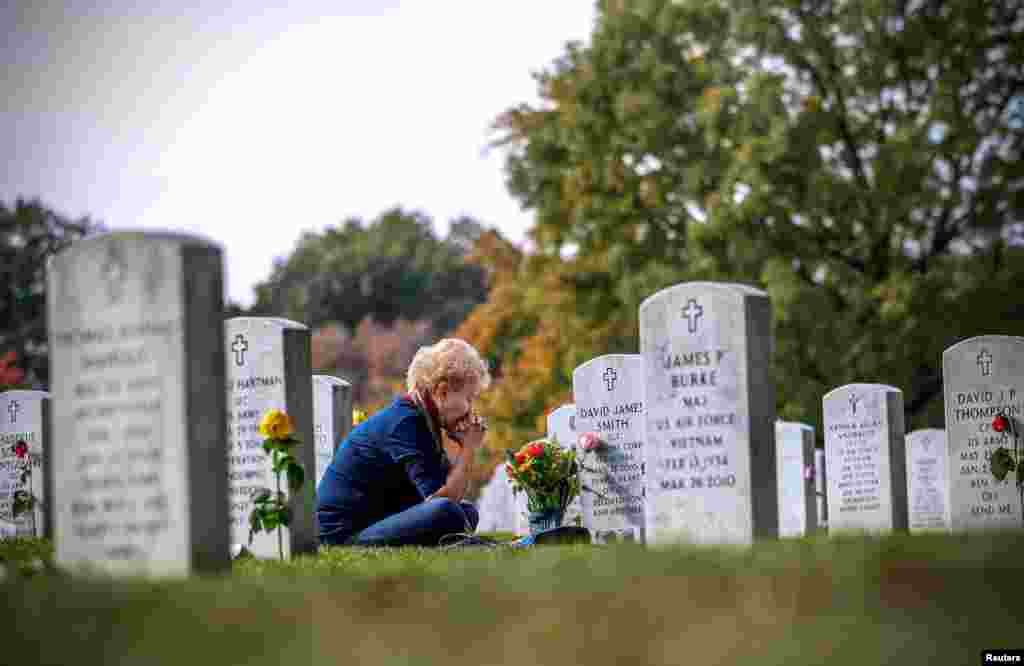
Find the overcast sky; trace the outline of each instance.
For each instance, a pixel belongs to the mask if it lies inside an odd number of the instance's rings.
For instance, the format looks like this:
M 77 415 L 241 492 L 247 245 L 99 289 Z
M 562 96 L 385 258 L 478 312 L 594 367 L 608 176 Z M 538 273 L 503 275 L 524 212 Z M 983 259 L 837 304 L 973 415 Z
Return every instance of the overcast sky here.
M 65 3 L 16 0 L 0 4 L 0 147 L 0 200 L 39 197 L 46 205 L 74 218 L 87 214 L 113 228 L 165 228 L 202 234 L 224 246 L 229 298 L 247 305 L 253 301 L 252 285 L 268 276 L 273 258 L 287 256 L 302 230 L 319 230 L 353 215 L 368 219 L 397 204 L 433 216 L 443 234 L 450 218 L 468 213 L 520 242 L 531 219 L 504 190 L 501 151 L 484 152 L 490 122 L 506 107 L 538 99 L 532 74 L 563 53 L 566 40 L 586 41 L 594 20 L 593 0 L 534 1 L 362 0 L 310 1 L 262 7 L 262 2 L 77 1 Z

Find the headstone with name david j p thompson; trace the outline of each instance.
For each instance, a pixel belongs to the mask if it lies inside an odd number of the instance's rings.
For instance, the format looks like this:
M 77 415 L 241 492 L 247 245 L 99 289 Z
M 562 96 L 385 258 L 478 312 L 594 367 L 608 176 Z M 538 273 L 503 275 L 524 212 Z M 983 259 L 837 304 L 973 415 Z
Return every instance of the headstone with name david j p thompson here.
M 1018 449 L 1024 450 L 1024 365 L 1024 337 L 987 335 L 963 340 L 943 352 L 943 376 L 949 473 L 950 527 L 955 531 L 982 529 L 1020 529 L 1024 523 L 1021 500 L 1015 485 L 1015 472 L 1010 472 L 1003 481 L 997 481 L 991 472 L 990 458 L 1001 447 L 1013 452 L 1015 434 Z M 1000 415 L 1013 423 L 1001 430 L 994 427 L 995 418 Z

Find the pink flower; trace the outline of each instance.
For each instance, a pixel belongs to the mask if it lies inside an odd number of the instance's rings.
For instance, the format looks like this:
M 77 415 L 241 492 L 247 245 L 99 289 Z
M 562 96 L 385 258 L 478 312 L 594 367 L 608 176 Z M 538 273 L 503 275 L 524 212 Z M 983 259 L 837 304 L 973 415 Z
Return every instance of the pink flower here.
M 26 442 L 19 440 L 15 445 L 13 449 L 15 455 L 19 458 L 24 458 L 28 453 L 28 446 Z
M 595 432 L 587 432 L 580 435 L 578 439 L 578 445 L 581 450 L 586 451 L 593 451 L 599 449 L 603 444 L 603 443 Z

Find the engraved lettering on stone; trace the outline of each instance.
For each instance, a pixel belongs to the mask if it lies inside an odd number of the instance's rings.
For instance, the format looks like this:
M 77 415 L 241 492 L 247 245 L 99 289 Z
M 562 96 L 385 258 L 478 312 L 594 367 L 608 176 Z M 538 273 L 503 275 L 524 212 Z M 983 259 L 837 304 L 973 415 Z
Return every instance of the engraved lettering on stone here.
M 17 415 L 20 410 L 20 406 L 17 400 L 12 400 L 8 406 L 8 410 L 10 417 L 10 423 L 14 425 L 17 421 Z

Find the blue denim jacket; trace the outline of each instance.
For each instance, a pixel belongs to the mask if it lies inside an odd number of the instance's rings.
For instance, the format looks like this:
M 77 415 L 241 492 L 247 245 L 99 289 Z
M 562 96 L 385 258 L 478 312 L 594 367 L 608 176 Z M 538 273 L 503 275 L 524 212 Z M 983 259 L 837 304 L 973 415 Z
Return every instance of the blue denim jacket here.
M 317 488 L 317 513 L 321 540 L 328 536 L 333 543 L 343 541 L 382 519 L 410 508 L 436 492 L 446 483 L 450 465 L 443 451 L 438 448 L 424 416 L 407 397 L 398 397 L 391 405 L 375 414 L 351 431 L 339 447 Z

